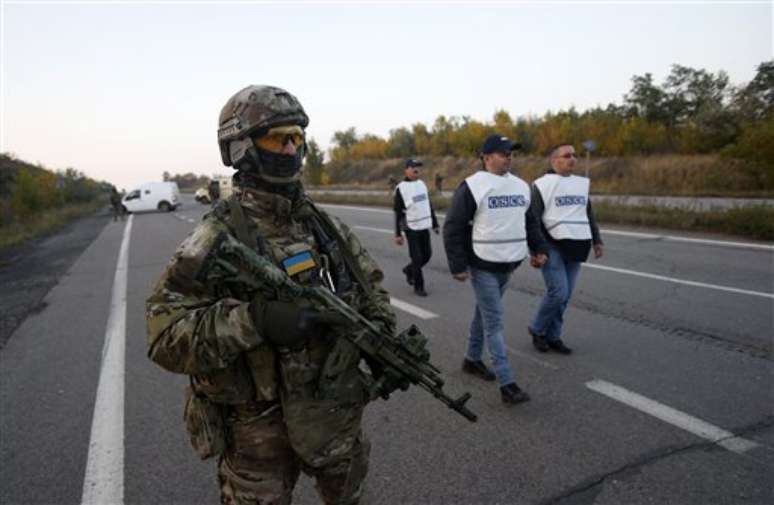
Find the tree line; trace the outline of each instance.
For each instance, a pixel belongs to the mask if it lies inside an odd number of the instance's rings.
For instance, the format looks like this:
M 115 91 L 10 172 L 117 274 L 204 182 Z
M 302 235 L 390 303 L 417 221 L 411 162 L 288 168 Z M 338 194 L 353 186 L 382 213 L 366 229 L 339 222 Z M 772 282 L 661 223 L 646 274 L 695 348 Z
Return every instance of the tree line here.
M 675 64 L 661 85 L 655 82 L 652 74 L 635 75 L 621 105 L 614 103 L 580 112 L 574 108 L 546 113 L 541 117 L 514 117 L 505 110 L 497 110 L 489 122 L 478 121 L 467 116 L 438 116 L 431 126 L 419 123 L 390 130 L 387 139 L 371 134 L 359 134 L 354 127 L 334 133 L 327 159 L 335 165 L 339 162 L 429 156 L 475 157 L 487 135 L 497 132 L 522 142 L 524 153 L 542 155 L 559 142 L 571 142 L 582 152 L 584 141 L 593 140 L 596 148 L 594 154 L 602 156 L 622 156 L 664 154 L 700 154 L 715 153 L 748 161 L 755 170 L 774 171 L 774 60 L 759 63 L 754 79 L 743 85 L 733 86 L 724 70 L 716 73 Z M 325 176 L 322 152 L 312 139 L 307 160 L 308 181 L 319 184 Z
M 39 164 L 35 165 L 20 160 L 11 154 L 3 153 L 0 157 L 0 227 L 16 222 L 21 222 L 43 211 L 61 208 L 68 205 L 92 202 L 111 188 L 110 184 L 93 180 L 74 168 L 52 171 Z

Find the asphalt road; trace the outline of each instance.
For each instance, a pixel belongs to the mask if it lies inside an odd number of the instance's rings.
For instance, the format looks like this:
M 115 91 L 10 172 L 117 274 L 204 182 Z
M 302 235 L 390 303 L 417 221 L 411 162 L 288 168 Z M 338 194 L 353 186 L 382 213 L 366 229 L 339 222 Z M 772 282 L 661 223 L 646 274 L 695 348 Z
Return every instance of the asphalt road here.
M 445 373 L 450 393 L 472 392 L 470 407 L 480 415 L 479 423 L 470 424 L 418 389 L 400 393 L 369 406 L 364 424 L 373 444 L 365 504 L 774 504 L 774 363 L 772 359 L 774 264 L 773 244 L 726 244 L 715 241 L 686 241 L 660 233 L 630 234 L 632 230 L 604 230 L 606 256 L 584 267 L 566 319 L 566 343 L 576 350 L 570 357 L 535 352 L 525 330 L 543 292 L 539 272 L 525 266 L 516 271 L 507 294 L 507 343 L 517 380 L 533 397 L 528 404 L 504 407 L 496 387 L 462 374 L 459 369 L 473 306 L 471 286 L 450 279 L 440 238 L 433 236 L 434 256 L 425 273 L 429 298 L 416 298 L 399 273 L 408 253 L 391 242 L 392 214 L 386 211 L 330 206 L 329 210 L 350 224 L 387 274 L 386 286 L 396 301 L 410 304 L 407 310 L 395 309 L 402 327 L 415 322 L 429 335 L 433 360 Z M 136 215 L 127 223 L 109 223 L 48 293 L 40 310 L 29 315 L 0 350 L 0 504 L 81 504 L 84 496 L 117 496 L 94 503 L 171 504 L 218 503 L 214 461 L 197 461 L 181 424 L 184 378 L 164 371 L 145 358 L 144 300 L 174 250 L 207 209 L 189 200 L 176 213 Z M 125 360 L 106 376 L 122 386 L 117 390 L 99 384 L 102 361 L 110 363 L 116 355 Z M 301 479 L 293 503 L 318 503 L 309 479 Z M 101 440 L 99 422 L 119 431 Z M 93 494 L 104 486 L 116 494 Z

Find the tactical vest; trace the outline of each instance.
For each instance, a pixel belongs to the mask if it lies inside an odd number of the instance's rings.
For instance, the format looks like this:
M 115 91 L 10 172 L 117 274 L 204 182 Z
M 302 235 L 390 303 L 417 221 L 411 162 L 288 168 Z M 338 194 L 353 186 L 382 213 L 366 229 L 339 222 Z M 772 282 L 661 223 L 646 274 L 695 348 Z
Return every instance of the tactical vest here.
M 499 176 L 483 170 L 467 178 L 466 182 L 476 203 L 477 208 L 473 221 L 472 241 L 474 253 L 481 259 L 492 262 L 509 263 L 521 261 L 527 254 L 525 215 L 530 203 L 529 187 L 524 181 L 510 174 Z
M 420 180 L 414 181 L 403 181 L 396 187 L 400 193 L 406 208 L 406 223 L 409 229 L 417 231 L 432 228 L 431 210 L 428 191 L 424 182 Z
M 246 353 L 220 374 L 194 377 L 197 392 L 202 392 L 214 401 L 226 404 L 241 404 L 249 401 L 270 402 L 282 399 L 283 409 L 297 412 L 296 404 L 306 405 L 335 398 L 336 403 L 365 403 L 366 379 L 358 369 L 360 358 L 359 351 L 345 339 L 329 335 L 309 338 L 301 349 L 276 349 L 273 345 L 264 342 L 251 352 Z M 303 285 L 328 285 L 329 279 L 335 282 L 339 295 L 346 300 L 351 300 L 361 291 L 370 296 L 370 286 L 353 261 L 341 235 L 327 216 L 318 214 L 309 202 L 302 204 L 298 214 L 286 223 L 278 224 L 271 212 L 256 216 L 253 210 L 244 207 L 232 196 L 215 209 L 216 216 L 224 222 L 238 239 L 270 259 L 296 282 Z M 319 240 L 305 223 L 314 215 L 323 220 L 328 240 L 336 242 L 340 254 L 323 253 Z M 233 293 L 240 299 L 248 301 L 241 293 Z M 340 278 L 346 274 L 352 274 L 352 279 Z M 335 273 L 325 276 L 326 269 Z M 364 286 L 359 292 L 356 286 Z
M 548 234 L 556 240 L 568 239 L 575 240 L 591 240 L 591 231 L 587 211 L 590 182 L 588 178 L 574 175 L 562 176 L 552 173 L 548 173 L 533 182 L 542 196 L 545 208 L 542 218 L 543 223 Z

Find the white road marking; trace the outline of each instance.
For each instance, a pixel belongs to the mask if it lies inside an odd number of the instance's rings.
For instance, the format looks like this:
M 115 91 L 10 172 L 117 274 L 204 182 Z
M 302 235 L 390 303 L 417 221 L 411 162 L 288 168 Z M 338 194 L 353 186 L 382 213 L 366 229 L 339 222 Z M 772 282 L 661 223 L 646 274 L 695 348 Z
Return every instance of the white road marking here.
M 100 375 L 97 389 L 81 503 L 85 505 L 122 505 L 124 498 L 124 425 L 126 302 L 127 292 L 128 252 L 133 218 L 130 214 L 124 230 L 113 283 L 109 318 L 107 323 L 102 354 Z
M 587 388 L 611 398 L 691 433 L 699 437 L 706 439 L 723 447 L 730 451 L 741 454 L 759 446 L 757 443 L 737 436 L 730 432 L 685 413 L 616 385 L 603 380 L 593 380 L 586 383 Z
M 670 235 L 663 235 L 625 231 L 604 228 L 600 230 L 603 234 L 627 236 L 639 238 L 658 239 L 669 241 L 713 245 L 726 247 L 747 248 L 774 251 L 774 245 L 744 242 L 692 238 Z M 393 210 L 388 210 L 370 207 L 362 207 L 328 204 L 324 204 L 321 206 L 350 210 L 375 212 L 392 214 Z M 445 218 L 445 214 L 439 213 L 437 218 Z
M 691 286 L 728 292 L 774 299 L 774 293 L 761 292 L 730 287 L 680 279 L 654 274 L 588 263 L 584 263 L 582 268 L 591 268 L 647 278 Z M 353 226 L 353 228 L 362 229 L 384 233 L 393 233 L 392 231 L 385 229 L 361 226 Z
M 365 207 L 351 206 L 335 204 L 319 204 L 323 207 L 328 207 L 347 210 L 366 211 L 381 213 L 393 214 L 393 210 L 388 210 L 380 208 L 372 207 Z
M 351 228 L 360 229 L 371 231 L 390 234 L 394 233 L 394 231 L 392 231 L 385 229 L 356 225 Z
M 639 238 L 656 239 L 667 241 L 693 243 L 715 245 L 728 247 L 747 248 L 774 251 L 774 245 L 763 244 L 743 242 L 727 241 L 704 239 L 700 239 L 668 235 L 661 235 L 645 233 L 623 231 L 619 230 L 601 229 L 604 234 L 627 236 Z
M 774 299 L 774 294 L 762 292 L 741 289 L 699 282 L 679 279 L 653 274 L 618 268 L 611 267 L 588 263 L 584 263 L 583 268 L 588 268 L 597 269 L 647 278 L 680 284 L 735 293 Z
M 404 301 L 391 297 L 390 302 L 392 306 L 403 311 L 425 320 L 430 319 L 436 318 L 439 316 L 432 312 L 426 310 Z

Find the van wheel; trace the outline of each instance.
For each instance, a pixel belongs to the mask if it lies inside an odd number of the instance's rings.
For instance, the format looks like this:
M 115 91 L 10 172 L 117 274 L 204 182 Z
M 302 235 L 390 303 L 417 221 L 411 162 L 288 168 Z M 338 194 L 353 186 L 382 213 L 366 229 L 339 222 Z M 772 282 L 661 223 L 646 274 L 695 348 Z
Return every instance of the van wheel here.
M 158 210 L 162 211 L 163 212 L 167 212 L 171 211 L 171 206 L 168 202 L 164 201 L 163 201 L 158 204 Z

